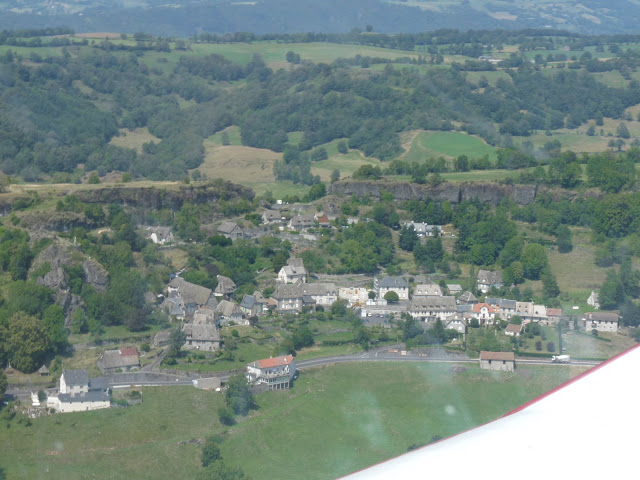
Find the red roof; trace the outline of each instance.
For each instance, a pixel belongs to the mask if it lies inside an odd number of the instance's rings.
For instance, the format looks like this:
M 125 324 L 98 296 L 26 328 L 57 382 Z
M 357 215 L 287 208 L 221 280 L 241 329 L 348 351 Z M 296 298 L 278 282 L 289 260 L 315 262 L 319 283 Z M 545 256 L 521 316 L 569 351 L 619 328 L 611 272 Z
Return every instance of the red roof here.
M 562 314 L 562 309 L 554 308 L 547 308 L 547 316 L 560 317 Z
M 122 357 L 131 356 L 136 356 L 138 355 L 137 350 L 135 347 L 129 347 L 131 348 L 120 349 L 120 354 Z
M 321 223 L 330 223 L 330 221 L 327 216 L 327 215 L 323 213 L 323 215 L 319 216 L 317 219 L 318 222 Z
M 473 310 L 475 313 L 479 313 L 483 307 L 486 307 L 489 314 L 490 313 L 495 313 L 495 310 L 491 306 L 486 303 L 478 303 L 473 306 Z
M 515 361 L 515 354 L 512 352 L 498 352 L 480 351 L 480 360 L 498 360 Z
M 511 332 L 518 333 L 522 330 L 523 326 L 521 325 L 512 324 L 508 324 L 505 331 L 507 332 Z
M 262 369 L 263 368 L 271 368 L 279 366 L 289 365 L 293 362 L 294 358 L 291 354 L 286 356 L 283 356 L 265 359 L 263 359 L 256 361 L 257 366 Z

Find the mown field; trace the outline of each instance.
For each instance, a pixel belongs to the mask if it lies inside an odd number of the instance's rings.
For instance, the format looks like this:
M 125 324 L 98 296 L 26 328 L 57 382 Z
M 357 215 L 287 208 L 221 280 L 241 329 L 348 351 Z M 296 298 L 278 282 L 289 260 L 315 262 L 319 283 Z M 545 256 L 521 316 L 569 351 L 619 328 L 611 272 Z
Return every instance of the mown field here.
M 201 447 L 194 442 L 211 434 L 225 432 L 221 450 L 226 463 L 240 466 L 253 478 L 266 480 L 286 478 L 331 479 L 407 451 L 408 446 L 428 443 L 436 435 L 444 437 L 493 419 L 582 372 L 582 368 L 567 366 L 525 367 L 514 374 L 484 373 L 474 364 L 464 364 L 464 373 L 453 373 L 450 364 L 374 363 L 368 364 L 345 364 L 303 371 L 291 391 L 262 394 L 257 397 L 260 408 L 234 426 L 224 429 L 218 421 L 216 411 L 224 403 L 221 395 L 185 387 L 151 387 L 143 389 L 144 403 L 133 407 L 51 416 L 35 419 L 30 427 L 12 422 L 7 434 L 0 435 L 0 464 L 6 478 L 96 479 L 135 478 L 146 479 L 169 478 L 193 478 L 199 469 Z

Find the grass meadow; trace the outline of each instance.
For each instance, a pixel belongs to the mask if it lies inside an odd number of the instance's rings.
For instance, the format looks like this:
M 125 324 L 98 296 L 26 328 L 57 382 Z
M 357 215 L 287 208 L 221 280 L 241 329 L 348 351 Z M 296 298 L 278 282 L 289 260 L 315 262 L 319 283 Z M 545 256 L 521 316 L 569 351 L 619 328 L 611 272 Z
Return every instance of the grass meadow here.
M 481 138 L 458 132 L 422 132 L 416 136 L 413 140 L 409 151 L 404 155 L 404 159 L 408 161 L 421 161 L 429 157 L 445 156 L 452 159 L 464 154 L 471 159 L 488 155 L 493 162 L 496 158 L 496 148 L 486 144 Z
M 405 452 L 409 446 L 426 444 L 436 435 L 445 437 L 491 420 L 582 372 L 581 368 L 569 366 L 524 367 L 514 374 L 480 371 L 476 364 L 464 364 L 466 371 L 453 374 L 451 364 L 391 363 L 344 364 L 302 371 L 291 391 L 265 393 L 257 396 L 259 408 L 234 426 L 223 429 L 217 418 L 217 410 L 223 403 L 222 395 L 197 390 L 191 387 L 148 387 L 143 389 L 143 403 L 137 406 L 82 413 L 61 414 L 35 419 L 29 427 L 14 421 L 0 438 L 0 463 L 7 478 L 96 479 L 134 478 L 145 479 L 170 478 L 193 478 L 199 470 L 201 446 L 194 442 L 214 433 L 223 433 L 222 454 L 228 464 L 240 466 L 253 478 L 264 480 L 286 478 L 331 479 Z

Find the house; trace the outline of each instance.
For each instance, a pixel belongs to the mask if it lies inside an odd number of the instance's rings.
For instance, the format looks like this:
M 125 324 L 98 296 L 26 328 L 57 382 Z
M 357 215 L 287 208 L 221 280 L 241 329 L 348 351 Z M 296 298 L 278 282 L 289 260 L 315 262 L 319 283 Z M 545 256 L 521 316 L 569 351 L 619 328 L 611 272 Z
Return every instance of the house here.
M 338 298 L 338 290 L 334 283 L 315 283 L 311 284 L 298 284 L 297 286 L 301 295 L 304 297 L 310 297 L 315 302 L 316 306 L 330 307 Z
M 288 265 L 283 266 L 279 271 L 277 281 L 281 283 L 292 283 L 301 282 L 303 283 L 307 281 L 307 272 L 304 266 L 302 258 L 290 258 L 288 261 Z
M 276 224 L 280 224 L 283 222 L 283 218 L 280 212 L 271 210 L 265 210 L 262 214 L 262 223 L 269 225 Z
M 505 335 L 519 337 L 522 331 L 524 325 L 508 324 L 505 330 Z
M 174 237 L 172 232 L 171 227 L 163 227 L 160 226 L 156 227 L 147 227 L 147 239 L 151 240 L 155 244 L 163 245 L 175 242 L 174 241 Z
M 217 279 L 218 283 L 214 291 L 214 296 L 221 296 L 228 297 L 234 293 L 237 287 L 233 280 L 228 277 L 220 275 L 217 275 Z
M 369 289 L 362 287 L 339 287 L 338 290 L 338 297 L 341 299 L 347 300 L 350 306 L 357 305 L 365 305 L 369 297 Z
M 50 372 L 48 368 L 43 364 L 37 372 L 41 376 L 49 376 L 50 374 Z
M 447 284 L 447 288 L 450 294 L 453 295 L 457 295 L 462 293 L 463 291 L 461 285 L 457 284 Z
M 495 352 L 481 351 L 479 359 L 481 369 L 494 371 L 511 372 L 515 371 L 515 354 L 512 352 Z
M 97 365 L 104 374 L 120 371 L 124 372 L 140 368 L 140 362 L 137 350 L 134 346 L 130 348 L 126 348 L 114 350 L 107 350 L 98 358 Z
M 180 317 L 179 313 L 182 312 L 182 318 L 191 317 L 197 308 L 204 306 L 215 308 L 217 305 L 217 301 L 211 289 L 194 284 L 187 281 L 180 277 L 174 277 L 168 285 L 168 291 L 169 295 L 161 305 L 168 310 L 170 315 L 174 315 L 173 311 L 177 313 L 175 316 Z
M 218 234 L 220 234 L 232 240 L 238 239 L 244 237 L 243 230 L 234 222 L 224 221 L 218 226 L 217 230 Z
M 293 216 L 289 222 L 289 227 L 293 230 L 300 231 L 304 231 L 308 229 L 308 228 L 312 228 L 316 226 L 316 221 L 314 215 L 297 215 Z
M 470 292 L 466 291 L 460 295 L 457 300 L 459 304 L 465 304 L 474 305 L 478 303 L 478 299 Z
M 498 299 L 491 299 L 487 297 L 484 302 L 492 306 L 496 312 L 501 318 L 506 320 L 510 320 L 512 316 L 516 314 L 517 303 L 519 303 L 514 300 Z
M 596 330 L 600 332 L 617 332 L 619 327 L 619 316 L 615 313 L 593 312 L 589 312 L 582 318 L 583 326 L 587 331 Z
M 443 294 L 441 287 L 437 284 L 433 282 L 428 282 L 428 283 L 416 285 L 415 290 L 414 288 L 413 296 L 442 296 Z
M 431 237 L 436 236 L 441 234 L 442 228 L 440 225 L 430 225 L 426 223 L 420 223 L 411 221 L 404 224 L 406 228 L 412 227 L 418 236 L 419 237 Z
M 515 314 L 521 317 L 523 321 L 533 321 L 534 317 L 534 306 L 533 302 L 516 302 L 516 309 Z
M 219 326 L 220 321 L 218 312 L 214 309 L 210 307 L 202 307 L 195 311 L 193 318 L 193 324 L 213 324 Z
M 331 224 L 329 219 L 325 213 L 323 212 L 316 214 L 314 217 L 319 226 L 323 228 L 327 228 L 331 227 Z
M 533 313 L 533 321 L 536 322 L 544 322 L 546 323 L 548 319 L 547 314 L 547 310 L 546 306 L 534 304 Z
M 295 358 L 291 355 L 287 355 L 273 358 L 258 360 L 247 365 L 247 377 L 250 383 L 257 385 L 267 385 L 270 390 L 278 390 L 289 389 L 291 382 L 296 374 Z
M 486 324 L 493 324 L 495 319 L 495 310 L 489 305 L 485 303 L 480 303 L 473 305 L 471 314 L 473 318 L 477 319 L 481 325 Z
M 258 313 L 259 306 L 256 301 L 255 297 L 252 295 L 245 294 L 239 306 L 240 309 L 245 316 L 249 317 L 256 316 Z
M 423 296 L 419 297 L 414 297 L 411 301 L 409 307 L 408 312 L 413 318 L 425 321 L 440 319 L 444 322 L 446 318 L 456 314 L 456 306 L 455 297 L 451 296 L 433 297 L 428 297 Z
M 280 313 L 292 313 L 296 314 L 309 309 L 315 310 L 316 303 L 314 299 L 309 296 L 302 293 L 301 286 L 307 284 L 302 284 L 298 283 L 293 285 L 289 284 L 279 284 L 271 298 L 277 302 L 276 310 Z
M 264 315 L 270 312 L 269 311 L 268 299 L 265 298 L 262 292 L 258 291 L 253 292 L 253 296 L 255 299 L 256 303 L 258 307 L 258 315 Z
M 599 294 L 594 291 L 593 290 L 587 300 L 587 305 L 591 306 L 593 308 L 598 309 L 600 308 L 599 299 Z
M 217 313 L 221 316 L 221 325 L 229 325 L 232 321 L 234 324 L 245 325 L 249 325 L 249 321 L 243 318 L 243 313 L 239 306 L 233 302 L 226 300 L 221 300 L 217 308 Z
M 188 350 L 195 350 L 213 352 L 219 350 L 221 347 L 221 341 L 218 328 L 213 324 L 199 324 L 187 323 L 182 325 L 182 330 L 186 336 L 185 342 L 181 348 Z
M 221 387 L 221 377 L 209 377 L 207 378 L 199 378 L 193 380 L 193 384 L 195 388 L 210 391 L 220 391 Z
M 109 390 L 105 382 L 97 380 L 91 381 L 86 370 L 67 370 L 62 373 L 60 380 L 60 386 L 58 396 L 49 396 L 46 405 L 61 413 L 87 411 L 106 408 L 110 408 L 110 401 Z
M 445 329 L 451 329 L 455 330 L 461 334 L 465 334 L 467 326 L 467 320 L 463 314 L 457 313 L 446 318 L 443 323 Z
M 560 320 L 561 320 L 562 316 L 562 309 L 556 308 L 547 308 L 546 310 L 547 314 L 547 318 L 548 324 L 555 325 L 557 325 Z
M 492 288 L 499 288 L 503 286 L 502 271 L 495 271 L 483 270 L 479 270 L 477 280 L 478 280 L 477 285 L 478 289 L 483 293 L 487 293 Z
M 155 347 L 159 347 L 168 345 L 169 344 L 170 336 L 170 331 L 159 331 L 154 337 L 153 343 Z
M 385 276 L 380 280 L 377 278 L 374 279 L 374 290 L 377 290 L 377 298 L 384 298 L 387 293 L 392 291 L 396 293 L 400 300 L 409 300 L 409 286 L 406 280 L 402 277 L 397 277 Z

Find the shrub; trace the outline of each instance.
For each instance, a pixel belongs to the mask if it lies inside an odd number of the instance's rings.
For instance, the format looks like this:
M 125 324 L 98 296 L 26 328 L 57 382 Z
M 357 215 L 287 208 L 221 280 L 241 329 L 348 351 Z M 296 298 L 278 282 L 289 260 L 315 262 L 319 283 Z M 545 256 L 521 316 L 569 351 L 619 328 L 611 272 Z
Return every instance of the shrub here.
M 140 350 L 144 352 L 149 352 L 150 350 L 150 345 L 146 343 L 142 343 L 140 346 Z
M 547 345 L 547 351 L 550 352 L 555 352 L 555 346 L 554 342 L 548 342 Z
M 205 442 L 203 449 L 202 456 L 202 465 L 205 467 L 218 460 L 221 458 L 221 453 L 217 441 L 212 437 L 208 437 Z

